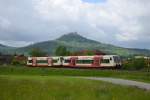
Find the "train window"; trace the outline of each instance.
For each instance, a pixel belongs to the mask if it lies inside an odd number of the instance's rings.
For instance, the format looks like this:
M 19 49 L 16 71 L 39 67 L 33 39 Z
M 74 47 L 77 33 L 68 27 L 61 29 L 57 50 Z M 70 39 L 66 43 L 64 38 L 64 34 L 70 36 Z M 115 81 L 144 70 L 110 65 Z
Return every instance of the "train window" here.
M 114 62 L 119 63 L 121 61 L 119 57 L 118 56 L 114 56 Z
M 77 60 L 77 63 L 80 64 L 92 64 L 93 62 L 93 60 Z
M 37 60 L 37 63 L 48 63 L 48 61 L 46 60 Z
M 60 62 L 62 63 L 64 59 L 63 57 L 60 57 Z
M 33 61 L 34 60 L 29 60 L 28 63 L 32 63 Z
M 83 61 L 81 60 L 77 60 L 76 63 L 83 63 Z
M 101 63 L 110 63 L 110 60 L 108 59 L 102 59 Z
M 53 59 L 53 63 L 57 63 L 59 61 L 57 59 Z
M 70 60 L 65 60 L 64 63 L 70 63 L 72 61 Z
M 111 60 L 112 60 L 111 56 L 110 59 Z

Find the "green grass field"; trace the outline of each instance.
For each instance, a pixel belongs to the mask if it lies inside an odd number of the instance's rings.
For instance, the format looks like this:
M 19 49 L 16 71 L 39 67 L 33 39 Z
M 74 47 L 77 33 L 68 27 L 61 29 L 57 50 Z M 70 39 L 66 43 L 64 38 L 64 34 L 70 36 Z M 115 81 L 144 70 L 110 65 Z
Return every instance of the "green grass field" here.
M 140 72 L 136 71 L 131 71 L 111 70 L 89 69 L 76 69 L 54 68 L 35 68 L 23 66 L 0 66 L 0 100 L 53 100 L 121 100 L 150 100 L 150 91 L 139 89 L 135 87 L 122 86 L 104 82 L 91 80 L 81 79 L 70 77 L 68 76 L 85 76 L 106 77 L 114 77 L 128 79 L 142 81 L 146 82 L 150 82 L 150 74 L 149 72 L 141 71 Z
M 0 100 L 150 100 L 150 91 L 148 91 L 136 88 L 137 87 L 133 87 L 114 85 L 112 84 L 99 81 L 95 81 L 82 79 L 72 78 L 64 76 L 52 76 L 26 75 L 0 75 Z
M 126 79 L 135 80 L 139 81 L 148 82 L 150 83 L 150 72 L 142 71 L 131 71 L 115 70 L 108 70 L 92 69 L 73 69 L 57 68 L 35 68 L 23 66 L 17 66 L 19 67 L 11 66 L 1 66 L 0 69 L 0 75 L 32 75 L 49 76 L 87 76 L 104 77 L 113 77 Z

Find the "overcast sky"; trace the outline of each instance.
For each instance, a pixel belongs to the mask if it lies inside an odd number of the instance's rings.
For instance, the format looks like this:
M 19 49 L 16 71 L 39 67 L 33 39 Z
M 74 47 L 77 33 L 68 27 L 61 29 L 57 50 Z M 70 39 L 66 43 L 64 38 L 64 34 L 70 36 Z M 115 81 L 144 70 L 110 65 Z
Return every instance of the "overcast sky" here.
M 3 44 L 13 46 L 24 46 L 33 43 L 41 41 L 52 40 L 57 38 L 64 34 L 71 32 L 77 32 L 83 36 L 95 40 L 106 43 L 108 43 L 124 47 L 141 48 L 146 48 L 150 49 L 150 0 L 0 0 L 0 43 Z

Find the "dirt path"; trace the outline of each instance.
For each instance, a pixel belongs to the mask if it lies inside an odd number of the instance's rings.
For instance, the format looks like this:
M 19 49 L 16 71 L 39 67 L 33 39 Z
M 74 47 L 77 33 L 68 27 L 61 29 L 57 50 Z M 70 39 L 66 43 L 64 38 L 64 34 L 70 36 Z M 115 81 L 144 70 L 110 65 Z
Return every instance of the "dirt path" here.
M 79 77 L 81 78 L 93 80 L 98 80 L 108 82 L 115 84 L 124 85 L 128 86 L 132 86 L 137 87 L 143 89 L 150 90 L 150 83 L 147 83 L 134 81 L 123 79 L 114 78 L 110 78 L 96 77 Z

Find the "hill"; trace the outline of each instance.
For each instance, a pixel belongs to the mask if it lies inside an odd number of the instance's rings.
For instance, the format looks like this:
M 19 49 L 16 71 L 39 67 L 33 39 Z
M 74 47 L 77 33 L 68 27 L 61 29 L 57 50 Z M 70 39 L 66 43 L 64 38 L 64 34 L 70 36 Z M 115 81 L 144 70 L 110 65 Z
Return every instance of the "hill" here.
M 71 32 L 73 33 L 66 34 L 55 40 L 41 42 L 37 43 L 24 47 L 12 49 L 13 48 L 11 48 L 6 49 L 11 52 L 9 53 L 14 53 L 14 51 L 17 53 L 21 53 L 28 54 L 29 51 L 33 48 L 39 48 L 43 50 L 44 51 L 49 53 L 49 55 L 54 55 L 54 53 L 57 47 L 61 45 L 65 46 L 66 47 L 70 50 L 72 51 L 87 50 L 99 50 L 104 52 L 108 54 L 117 54 L 123 56 L 140 55 L 150 55 L 150 50 L 144 49 L 137 49 L 125 48 L 112 45 L 98 42 L 93 40 L 88 39 L 80 35 L 75 32 Z M 8 48 L 4 46 L 1 47 L 0 45 L 0 50 L 4 48 Z
M 5 54 L 12 54 L 15 50 L 17 48 L 13 47 L 12 47 L 0 44 L 0 53 Z

